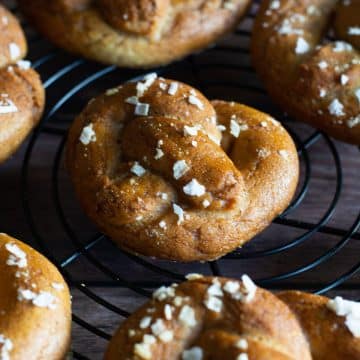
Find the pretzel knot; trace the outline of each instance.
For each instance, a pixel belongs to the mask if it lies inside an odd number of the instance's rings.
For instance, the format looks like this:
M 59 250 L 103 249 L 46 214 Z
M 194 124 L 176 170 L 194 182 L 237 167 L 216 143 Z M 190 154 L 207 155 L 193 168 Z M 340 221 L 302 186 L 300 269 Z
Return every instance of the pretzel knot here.
M 152 67 L 168 63 L 185 56 L 194 51 L 202 49 L 210 45 L 220 37 L 234 29 L 244 14 L 250 1 L 246 0 L 98 0 L 32 0 L 30 6 L 28 0 L 19 0 L 23 10 L 41 32 L 56 44 L 70 51 L 101 62 L 130 67 Z
M 104 360 L 126 359 L 147 360 L 153 359 L 162 360 L 205 360 L 216 359 L 253 360 L 258 359 L 281 360 L 360 359 L 360 331 L 358 315 L 360 304 L 337 297 L 333 300 L 320 296 L 297 291 L 285 291 L 275 295 L 256 286 L 247 275 L 243 275 L 241 281 L 233 279 L 204 277 L 198 274 L 188 274 L 189 281 L 167 287 L 164 286 L 155 291 L 151 299 L 121 324 L 110 342 Z
M 356 0 L 337 1 L 333 0 L 300 1 L 290 0 L 267 0 L 262 3 L 256 20 L 253 33 L 252 48 L 253 62 L 259 74 L 272 97 L 290 114 L 299 120 L 307 122 L 340 140 L 359 145 L 360 141 L 360 56 L 359 52 L 360 26 L 360 3 Z M 321 42 L 328 29 L 334 11 L 336 16 L 334 26 L 337 37 L 346 41 Z
M 24 139 L 40 119 L 44 105 L 44 92 L 38 74 L 30 68 L 30 62 L 22 60 L 26 53 L 27 49 L 26 39 L 16 18 L 4 7 L 0 4 L 0 27 L 1 31 L 0 44 L 0 163 L 6 160 L 20 145 Z
M 288 205 L 294 193 L 298 178 L 298 160 L 295 147 L 290 137 L 280 124 L 269 116 L 240 104 L 215 101 L 211 103 L 198 91 L 182 83 L 163 79 L 156 79 L 156 74 L 147 76 L 143 82 L 129 83 L 108 92 L 91 102 L 75 122 L 70 131 L 67 148 L 67 164 L 76 192 L 85 211 L 100 228 L 123 248 L 136 253 L 168 259 L 185 261 L 214 259 L 245 243 L 261 230 Z

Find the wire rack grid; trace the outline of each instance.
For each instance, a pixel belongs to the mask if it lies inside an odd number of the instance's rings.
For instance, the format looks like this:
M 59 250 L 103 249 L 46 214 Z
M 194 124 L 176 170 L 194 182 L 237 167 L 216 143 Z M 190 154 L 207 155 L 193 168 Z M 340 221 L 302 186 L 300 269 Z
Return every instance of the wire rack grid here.
M 129 299 L 136 298 L 143 303 L 155 287 L 169 283 L 183 281 L 185 273 L 197 271 L 208 274 L 238 277 L 245 271 L 254 276 L 257 283 L 271 289 L 287 288 L 310 289 L 320 295 L 350 281 L 350 287 L 359 288 L 360 284 L 353 276 L 360 271 L 360 261 L 356 253 L 359 249 L 360 211 L 355 211 L 345 226 L 332 225 L 338 204 L 342 197 L 344 176 L 341 158 L 336 145 L 327 135 L 295 122 L 274 107 L 258 80 L 250 64 L 248 49 L 251 25 L 257 8 L 255 3 L 237 31 L 215 47 L 170 66 L 156 70 L 160 75 L 187 82 L 198 88 L 211 98 L 218 97 L 236 100 L 269 112 L 281 121 L 294 138 L 301 161 L 301 179 L 297 193 L 289 208 L 272 223 L 275 228 L 270 234 L 282 234 L 277 241 L 265 241 L 266 235 L 261 235 L 247 246 L 237 250 L 217 261 L 207 263 L 184 265 L 135 256 L 121 251 L 103 234 L 98 233 L 85 218 L 76 204 L 62 161 L 67 131 L 75 114 L 79 113 L 88 100 L 108 88 L 130 80 L 140 79 L 144 75 L 141 71 L 118 69 L 113 66 L 103 66 L 81 59 L 73 57 L 55 49 L 38 35 L 28 30 L 31 51 L 30 57 L 43 79 L 48 99 L 44 117 L 29 141 L 22 165 L 21 173 L 23 208 L 33 236 L 40 248 L 60 269 L 73 290 L 74 311 L 73 316 L 74 326 L 81 329 L 97 346 L 90 350 L 78 343 L 74 332 L 74 359 L 93 359 L 92 353 L 102 353 L 116 325 L 130 314 L 134 307 L 128 303 L 120 305 L 116 300 L 125 291 Z M 297 214 L 308 205 L 314 174 L 322 157 L 326 157 L 331 169 L 327 199 L 321 213 L 304 220 Z M 78 299 L 88 311 L 97 311 L 100 318 L 105 311 L 115 318 L 113 326 L 107 328 L 92 320 L 76 306 Z M 344 253 L 348 254 L 349 266 L 335 274 L 327 272 L 327 266 Z M 38 185 L 34 172 L 39 163 L 38 152 L 44 153 L 45 148 L 47 174 Z M 50 212 L 53 222 L 44 225 L 41 215 Z M 105 289 L 119 289 L 114 298 L 108 299 Z M 317 242 L 321 243 L 317 252 L 306 253 Z M 312 154 L 318 151 L 319 143 L 322 149 L 320 160 Z M 278 263 L 273 273 L 269 274 L 269 264 Z M 58 238 L 49 238 L 48 233 L 58 233 Z M 324 243 L 324 237 L 331 240 Z M 38 200 L 45 196 L 45 201 Z

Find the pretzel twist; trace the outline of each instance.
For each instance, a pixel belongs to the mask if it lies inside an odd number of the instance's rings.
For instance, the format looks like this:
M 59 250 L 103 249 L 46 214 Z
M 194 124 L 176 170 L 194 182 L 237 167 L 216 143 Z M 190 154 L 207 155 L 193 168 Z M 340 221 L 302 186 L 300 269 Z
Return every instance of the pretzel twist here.
M 112 90 L 92 101 L 75 121 L 70 131 L 67 146 L 67 166 L 80 201 L 87 214 L 100 228 L 123 248 L 136 253 L 168 259 L 186 261 L 214 259 L 242 245 L 260 231 L 289 204 L 296 188 L 298 177 L 298 160 L 295 147 L 290 137 L 280 124 L 269 116 L 240 104 L 215 101 L 211 103 L 200 93 L 191 87 L 181 83 L 149 76 L 144 82 L 130 83 Z
M 168 287 L 162 287 L 153 293 L 153 298 L 139 309 L 124 322 L 115 333 L 104 356 L 106 360 L 121 359 L 144 360 L 148 359 L 169 360 L 175 359 L 190 360 L 228 359 L 241 360 L 311 360 L 339 359 L 356 360 L 360 355 L 360 337 L 350 331 L 345 314 L 337 315 L 338 305 L 346 303 L 344 308 L 359 308 L 360 304 L 337 299 L 333 301 L 325 297 L 294 291 L 283 292 L 277 296 L 256 286 L 245 274 L 241 281 L 223 278 L 202 277 L 196 274 L 190 274 L 190 281 Z M 359 318 L 357 319 L 359 332 L 360 328 Z M 351 316 L 357 316 L 355 311 Z
M 101 0 L 94 1 L 88 0 L 35 0 L 30 3 L 25 0 L 20 1 L 23 10 L 41 32 L 57 45 L 67 50 L 101 62 L 131 67 L 151 67 L 166 64 L 210 45 L 223 35 L 235 28 L 248 6 L 249 0 Z
M 25 56 L 27 49 L 26 41 L 20 25 L 14 16 L 0 4 L 0 27 L 1 31 L 0 44 L 0 163 L 4 161 L 15 152 L 22 142 L 38 121 L 42 113 L 44 105 L 44 92 L 38 74 L 29 67 L 29 63 L 21 60 Z
M 254 27 L 252 43 L 252 50 L 253 62 L 258 72 L 270 94 L 283 108 L 287 112 L 299 120 L 307 122 L 340 140 L 359 145 L 360 141 L 360 71 L 359 36 L 360 25 L 359 12 L 359 2 L 355 0 L 344 1 L 330 0 L 303 1 L 289 0 L 264 0 L 261 5 Z M 329 27 L 330 20 L 335 11 L 335 30 L 338 37 L 350 42 L 336 41 L 321 43 Z
M 55 267 L 47 259 L 25 244 L 5 234 L 0 234 L 0 359 L 7 360 L 35 359 L 40 360 L 64 360 L 70 346 L 71 326 L 71 307 L 69 290 L 64 280 Z

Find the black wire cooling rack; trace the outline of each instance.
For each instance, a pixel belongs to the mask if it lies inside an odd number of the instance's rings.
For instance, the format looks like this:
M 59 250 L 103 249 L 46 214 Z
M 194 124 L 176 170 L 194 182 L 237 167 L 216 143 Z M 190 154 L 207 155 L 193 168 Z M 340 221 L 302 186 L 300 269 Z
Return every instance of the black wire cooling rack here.
M 103 66 L 68 55 L 56 49 L 30 30 L 28 32 L 33 65 L 42 76 L 47 93 L 47 104 L 44 117 L 29 141 L 22 165 L 21 175 L 23 207 L 34 238 L 42 250 L 61 270 L 72 288 L 74 311 L 74 357 L 80 359 L 100 358 L 108 340 L 120 321 L 149 296 L 154 287 L 183 280 L 186 273 L 191 272 L 238 277 L 245 272 L 253 276 L 258 284 L 271 289 L 286 288 L 306 289 L 322 294 L 346 282 L 349 288 L 359 289 L 360 281 L 352 276 L 360 271 L 359 243 L 360 235 L 359 197 L 355 198 L 355 215 L 351 214 L 343 226 L 342 221 L 333 223 L 343 191 L 343 170 L 337 146 L 328 136 L 305 125 L 294 122 L 272 105 L 250 65 L 248 49 L 251 25 L 257 8 L 255 4 L 238 30 L 217 46 L 172 65 L 154 70 L 163 76 L 187 82 L 200 89 L 210 98 L 232 99 L 253 106 L 270 113 L 282 121 L 296 142 L 301 163 L 301 179 L 297 194 L 288 209 L 265 231 L 244 247 L 214 262 L 197 264 L 180 264 L 139 257 L 121 251 L 105 236 L 97 232 L 79 209 L 64 169 L 62 160 L 67 130 L 75 114 L 79 113 L 89 99 L 107 89 L 126 81 L 141 78 L 144 74 L 139 71 L 119 69 L 113 66 Z M 314 183 L 314 174 L 319 170 L 324 172 L 326 186 Z M 326 194 L 321 212 L 317 203 L 319 190 Z M 346 268 L 335 268 L 337 259 L 345 256 Z M 48 168 L 48 174 L 38 177 L 37 170 L 39 166 Z M 325 161 L 331 164 L 323 171 L 321 165 Z M 353 192 L 359 195 L 359 188 Z

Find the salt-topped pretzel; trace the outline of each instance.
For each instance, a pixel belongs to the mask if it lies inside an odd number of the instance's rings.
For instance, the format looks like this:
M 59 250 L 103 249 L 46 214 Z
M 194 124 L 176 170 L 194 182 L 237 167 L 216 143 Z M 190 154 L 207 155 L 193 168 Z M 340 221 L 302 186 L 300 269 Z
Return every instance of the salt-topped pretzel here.
M 297 291 L 287 291 L 276 295 L 285 302 L 296 315 L 308 340 L 312 355 L 313 360 L 337 360 L 341 359 L 352 360 L 360 359 L 360 303 L 346 300 L 340 297 L 331 300 L 327 297 L 309 294 Z
M 151 67 L 169 63 L 210 45 L 226 33 L 234 29 L 243 15 L 250 1 L 246 0 L 51 0 L 35 0 L 31 1 L 21 0 L 21 4 L 24 12 L 38 29 L 53 42 L 64 49 L 101 62 L 130 67 Z
M 294 359 L 299 360 L 310 360 L 311 358 L 308 345 L 296 317 L 285 304 L 269 292 L 256 287 L 249 277 L 243 276 L 241 281 L 231 279 L 206 277 L 202 278 L 192 275 L 191 280 L 177 286 L 163 287 L 154 292 L 152 299 L 127 319 L 116 332 L 110 343 L 105 356 L 105 360 L 125 359 L 140 360 L 156 359 L 161 360 L 194 360 L 217 359 L 251 360 L 255 359 L 280 360 Z
M 19 146 L 38 121 L 41 115 L 44 105 L 44 92 L 41 82 L 37 73 L 30 68 L 30 62 L 22 60 L 26 52 L 26 41 L 19 24 L 15 17 L 0 4 L 0 27 L 1 31 L 0 44 L 0 163 L 7 159 Z
M 242 245 L 266 227 L 289 203 L 294 193 L 298 179 L 298 158 L 292 139 L 280 124 L 268 115 L 240 104 L 217 101 L 210 103 L 198 90 L 179 82 L 158 78 L 151 73 L 142 81 L 126 84 L 116 89 L 112 89 L 90 102 L 71 127 L 67 145 L 67 165 L 78 197 L 86 213 L 99 227 L 121 247 L 131 252 L 167 259 L 186 261 L 215 259 Z
M 360 141 L 360 55 L 359 51 L 360 23 L 359 0 L 346 0 L 342 1 L 332 0 L 264 0 L 261 5 L 253 30 L 252 51 L 253 62 L 269 93 L 284 110 L 298 120 L 307 122 L 340 140 L 359 145 Z M 336 10 L 335 28 L 337 38 L 351 42 L 353 46 L 349 43 L 342 41 L 321 42 L 329 28 L 329 23 Z
M 282 293 L 277 296 L 256 286 L 248 276 L 242 276 L 241 281 L 227 278 L 203 277 L 198 274 L 189 274 L 187 282 L 169 287 L 162 287 L 155 291 L 152 299 L 135 312 L 121 325 L 112 338 L 105 355 L 105 360 L 125 359 L 138 360 L 148 360 L 152 359 L 163 360 L 208 360 L 212 359 L 243 360 L 340 360 L 356 360 L 360 358 L 360 303 L 345 300 L 338 297 L 333 300 L 323 297 L 300 292 L 290 291 Z
M 58 271 L 47 259 L 25 244 L 5 234 L 0 234 L 0 360 L 22 360 L 26 359 L 47 360 L 64 360 L 70 345 L 71 319 L 70 295 L 67 285 Z

